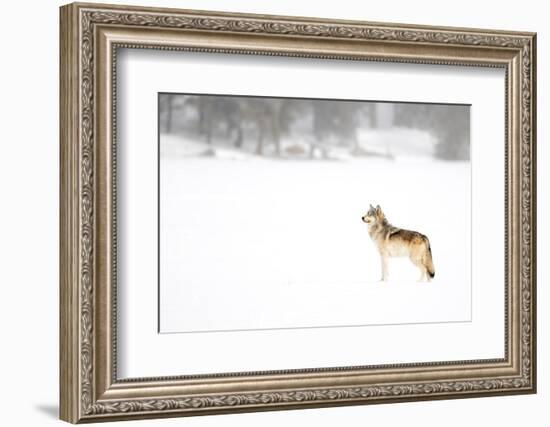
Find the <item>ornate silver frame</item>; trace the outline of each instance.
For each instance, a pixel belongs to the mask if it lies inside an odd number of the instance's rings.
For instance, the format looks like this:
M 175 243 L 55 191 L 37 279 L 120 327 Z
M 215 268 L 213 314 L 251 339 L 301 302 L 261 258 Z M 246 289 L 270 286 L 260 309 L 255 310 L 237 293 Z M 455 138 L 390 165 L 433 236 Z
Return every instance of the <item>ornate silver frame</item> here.
M 432 27 L 275 16 L 252 15 L 76 3 L 61 7 L 60 136 L 61 140 L 60 299 L 60 418 L 73 423 L 113 420 L 376 403 L 536 392 L 536 328 L 535 293 L 536 269 L 535 65 L 536 39 L 535 33 Z M 506 332 L 504 359 L 265 372 L 187 377 L 119 380 L 116 375 L 116 205 L 114 133 L 116 122 L 115 112 L 116 54 L 118 47 L 163 49 L 398 62 L 501 67 L 506 70 L 506 176 L 506 230 Z

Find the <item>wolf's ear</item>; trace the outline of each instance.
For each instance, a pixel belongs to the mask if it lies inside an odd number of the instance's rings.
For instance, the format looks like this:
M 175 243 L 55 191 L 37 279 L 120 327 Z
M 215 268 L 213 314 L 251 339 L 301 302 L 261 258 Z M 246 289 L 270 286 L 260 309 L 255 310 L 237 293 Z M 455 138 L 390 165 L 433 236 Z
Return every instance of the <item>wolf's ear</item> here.
M 373 209 L 375 208 L 371 205 L 373 204 L 369 204 L 370 208 Z
M 377 205 L 376 207 L 376 211 L 379 215 L 382 211 L 380 205 Z

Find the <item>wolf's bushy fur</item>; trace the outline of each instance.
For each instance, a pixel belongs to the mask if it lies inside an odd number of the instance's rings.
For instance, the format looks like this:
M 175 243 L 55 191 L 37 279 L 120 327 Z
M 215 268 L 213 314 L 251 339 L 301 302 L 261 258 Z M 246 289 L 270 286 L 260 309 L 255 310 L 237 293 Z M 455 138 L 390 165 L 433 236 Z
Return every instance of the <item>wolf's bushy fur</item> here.
M 363 222 L 368 223 L 369 234 L 374 243 L 375 243 L 380 254 L 382 267 L 382 281 L 386 281 L 388 274 L 388 257 L 409 257 L 412 263 L 419 268 L 421 274 L 420 279 L 429 281 L 435 276 L 435 272 L 429 239 L 424 235 L 418 232 L 399 228 L 390 224 L 379 205 L 375 208 L 371 205 L 368 212 L 362 218 Z

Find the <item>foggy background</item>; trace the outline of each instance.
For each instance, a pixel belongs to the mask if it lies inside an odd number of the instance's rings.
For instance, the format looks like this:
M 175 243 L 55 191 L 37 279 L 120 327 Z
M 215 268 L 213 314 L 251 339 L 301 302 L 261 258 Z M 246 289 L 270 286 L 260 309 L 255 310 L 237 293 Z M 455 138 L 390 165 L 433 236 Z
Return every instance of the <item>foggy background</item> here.
M 278 158 L 324 159 L 343 160 L 353 157 L 379 157 L 391 160 L 401 156 L 419 156 L 451 161 L 468 161 L 470 154 L 470 140 L 469 105 L 426 104 L 282 98 L 207 95 L 159 94 L 159 118 L 160 134 L 173 137 L 163 138 L 161 150 L 165 154 L 188 156 L 206 156 L 239 157 L 239 153 Z

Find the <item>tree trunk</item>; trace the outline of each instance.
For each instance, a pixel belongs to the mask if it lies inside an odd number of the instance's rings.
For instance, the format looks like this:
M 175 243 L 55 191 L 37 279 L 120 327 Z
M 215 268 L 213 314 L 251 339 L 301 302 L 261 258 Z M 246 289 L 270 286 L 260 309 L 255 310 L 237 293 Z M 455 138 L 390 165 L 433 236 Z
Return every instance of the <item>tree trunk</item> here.
M 357 136 L 357 131 L 354 131 L 351 137 L 351 149 L 353 154 L 358 154 L 360 151 L 359 140 Z
M 259 132 L 258 137 L 258 141 L 256 150 L 256 154 L 259 155 L 263 155 L 264 141 L 264 132 L 263 125 L 260 125 L 258 129 Z
M 199 96 L 198 103 L 198 117 L 199 115 L 198 124 L 198 131 L 200 135 L 204 135 L 205 133 L 205 103 L 203 97 Z
M 276 153 L 280 158 L 282 149 L 281 148 L 280 116 L 280 110 L 277 110 L 277 113 L 273 116 L 272 123 L 272 133 L 276 149 Z
M 241 124 L 239 123 L 236 127 L 236 138 L 234 142 L 234 146 L 237 148 L 242 148 L 243 144 L 243 132 Z
M 212 145 L 212 122 L 213 121 L 209 118 L 205 120 L 206 126 L 205 132 L 206 134 L 206 140 L 207 144 Z
M 167 110 L 166 127 L 166 131 L 167 133 L 171 133 L 172 131 L 173 115 L 173 107 L 174 95 L 167 95 Z

